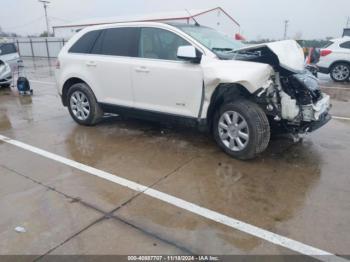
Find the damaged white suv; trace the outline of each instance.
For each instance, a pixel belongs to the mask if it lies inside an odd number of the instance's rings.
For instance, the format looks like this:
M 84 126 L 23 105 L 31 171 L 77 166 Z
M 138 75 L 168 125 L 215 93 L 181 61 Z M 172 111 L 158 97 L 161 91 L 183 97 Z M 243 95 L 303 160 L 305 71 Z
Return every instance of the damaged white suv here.
M 105 113 L 111 113 L 160 121 L 173 121 L 206 128 L 211 132 L 219 146 L 231 156 L 241 159 L 251 159 L 265 150 L 268 145 L 271 131 L 297 134 L 311 132 L 329 122 L 330 97 L 321 92 L 317 80 L 309 72 L 304 70 L 304 58 L 302 48 L 294 41 L 285 41 L 246 47 L 239 43 L 210 28 L 198 25 L 141 22 L 97 26 L 86 28 L 73 37 L 65 46 L 59 54 L 56 73 L 59 91 L 64 106 L 68 106 L 70 114 L 77 123 L 84 125 L 95 125 Z

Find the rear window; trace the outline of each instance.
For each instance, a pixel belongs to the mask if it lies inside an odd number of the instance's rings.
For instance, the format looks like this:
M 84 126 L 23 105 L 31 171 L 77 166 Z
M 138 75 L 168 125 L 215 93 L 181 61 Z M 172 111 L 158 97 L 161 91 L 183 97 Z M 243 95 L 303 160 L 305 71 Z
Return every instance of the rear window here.
M 341 44 L 340 43 L 340 47 L 348 49 L 350 49 L 350 41 L 346 42 L 345 42 Z
M 90 53 L 98 37 L 100 36 L 101 32 L 102 31 L 98 30 L 96 31 L 92 31 L 85 34 L 70 48 L 69 52 L 72 53 L 81 53 L 86 54 Z
M 5 44 L 0 44 L 0 51 L 1 49 L 0 55 L 5 55 L 15 53 L 17 53 L 17 50 L 15 45 L 11 43 L 7 43 Z
M 106 29 L 97 41 L 92 51 L 93 54 L 100 54 L 105 55 L 120 56 L 137 57 L 138 55 L 139 28 L 114 28 L 112 29 Z
M 334 42 L 330 41 L 328 41 L 320 48 L 326 48 L 332 45 Z

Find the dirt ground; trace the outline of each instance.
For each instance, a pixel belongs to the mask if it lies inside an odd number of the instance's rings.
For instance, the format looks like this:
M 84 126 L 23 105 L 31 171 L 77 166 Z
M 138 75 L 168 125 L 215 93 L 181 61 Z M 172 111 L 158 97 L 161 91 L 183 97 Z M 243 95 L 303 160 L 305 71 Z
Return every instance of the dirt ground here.
M 51 68 L 46 60 L 26 60 L 27 71 L 34 92 L 34 96 L 20 97 L 15 90 L 5 89 L 0 91 L 0 135 L 13 139 L 129 180 L 268 231 L 334 254 L 350 255 L 350 84 L 335 84 L 326 76 L 319 77 L 323 90 L 332 96 L 332 113 L 335 118 L 326 126 L 306 137 L 302 143 L 295 144 L 286 139 L 274 139 L 266 152 L 257 159 L 247 162 L 232 159 L 221 151 L 207 134 L 183 127 L 171 127 L 138 120 L 124 120 L 111 115 L 96 127 L 82 127 L 73 122 L 66 108 L 61 105 L 54 81 L 52 61 Z M 142 193 L 138 192 L 5 142 L 0 142 L 0 255 L 33 255 L 42 259 L 49 255 L 109 255 L 154 254 L 276 255 L 298 254 L 293 250 L 211 220 Z M 14 229 L 22 226 L 26 232 L 20 233 Z

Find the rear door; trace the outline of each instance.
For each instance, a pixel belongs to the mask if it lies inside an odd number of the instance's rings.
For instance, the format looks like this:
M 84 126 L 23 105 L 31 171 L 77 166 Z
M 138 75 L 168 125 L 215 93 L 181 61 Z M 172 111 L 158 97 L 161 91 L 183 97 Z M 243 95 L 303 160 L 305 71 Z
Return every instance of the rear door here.
M 0 44 L 0 59 L 6 62 L 11 66 L 12 70 L 16 68 L 17 67 L 17 63 L 19 59 L 19 54 L 18 54 L 16 46 L 12 43 L 2 43 L 4 44 Z
M 131 64 L 130 60 L 137 56 L 138 46 L 139 29 L 131 27 L 121 27 L 119 28 L 105 29 L 99 37 L 92 50 L 86 65 L 94 76 L 100 93 L 100 102 L 107 104 L 120 106 L 133 107 L 134 101 L 131 76 Z

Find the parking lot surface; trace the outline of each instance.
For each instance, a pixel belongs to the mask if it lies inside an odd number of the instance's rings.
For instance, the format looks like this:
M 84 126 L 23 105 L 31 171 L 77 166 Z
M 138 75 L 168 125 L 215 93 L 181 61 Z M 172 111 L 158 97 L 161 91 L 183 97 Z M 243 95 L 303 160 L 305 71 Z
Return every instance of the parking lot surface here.
M 326 76 L 320 76 L 320 82 L 324 91 L 332 96 L 332 113 L 335 117 L 328 125 L 305 137 L 303 143 L 295 143 L 285 138 L 274 138 L 266 152 L 255 160 L 244 162 L 233 159 L 221 152 L 209 135 L 185 127 L 171 126 L 113 116 L 107 116 L 102 123 L 94 127 L 79 127 L 71 118 L 66 108 L 62 106 L 54 82 L 52 60 L 49 67 L 47 60 L 25 60 L 28 75 L 34 92 L 33 96 L 19 96 L 14 89 L 0 90 L 0 135 L 65 158 L 63 162 L 36 153 L 23 147 L 0 141 L 0 255 L 32 255 L 42 258 L 52 254 L 79 255 L 147 254 L 284 255 L 298 254 L 297 250 L 303 244 L 334 254 L 345 256 L 350 254 L 350 101 L 350 84 L 335 84 Z M 214 221 L 206 211 L 194 212 L 172 202 L 180 200 L 195 205 L 233 219 L 297 242 L 299 246 L 275 244 L 269 237 L 263 238 L 257 233 L 248 233 L 239 226 L 227 226 L 224 221 Z M 163 201 L 165 196 L 155 197 L 146 193 L 94 175 L 97 171 L 85 172 L 85 167 L 90 167 L 173 197 L 174 201 Z M 19 233 L 14 230 L 19 226 L 27 232 Z M 76 168 L 76 163 L 84 164 L 83 168 Z M 68 160 L 74 161 L 73 165 L 65 164 Z

